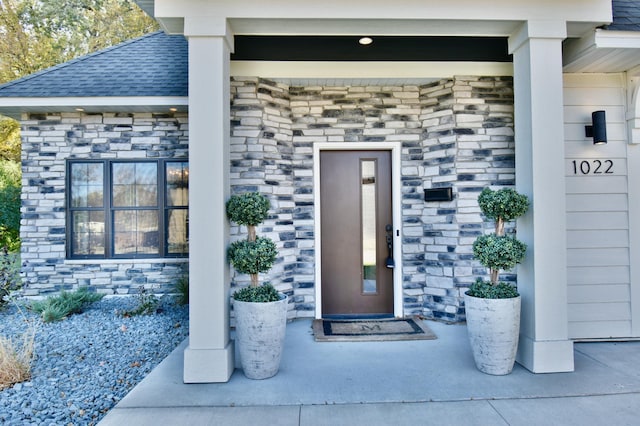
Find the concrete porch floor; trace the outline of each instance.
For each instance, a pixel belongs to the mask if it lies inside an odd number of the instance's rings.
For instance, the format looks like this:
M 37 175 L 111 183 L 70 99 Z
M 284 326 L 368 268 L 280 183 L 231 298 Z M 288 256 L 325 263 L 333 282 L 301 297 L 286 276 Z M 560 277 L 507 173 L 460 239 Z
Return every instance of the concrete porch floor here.
M 388 342 L 314 342 L 310 320 L 297 320 L 287 325 L 287 336 L 280 371 L 274 378 L 260 381 L 248 380 L 238 368 L 227 384 L 182 384 L 182 355 L 186 342 L 181 345 L 124 398 L 102 421 L 99 425 L 271 425 L 407 425 L 426 424 L 449 425 L 614 425 L 640 425 L 640 342 L 575 343 L 575 373 L 533 374 L 517 364 L 509 376 L 492 376 L 481 373 L 475 367 L 464 325 L 451 325 L 430 321 L 426 322 L 439 338 L 435 340 Z

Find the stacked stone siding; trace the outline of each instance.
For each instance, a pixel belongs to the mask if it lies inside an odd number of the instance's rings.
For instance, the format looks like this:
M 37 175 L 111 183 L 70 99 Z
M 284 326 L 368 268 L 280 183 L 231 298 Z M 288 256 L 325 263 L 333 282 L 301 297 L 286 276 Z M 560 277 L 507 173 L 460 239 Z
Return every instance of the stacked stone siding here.
M 315 256 L 314 237 L 314 221 L 318 219 L 313 204 L 313 147 L 314 143 L 401 142 L 402 220 L 404 311 L 406 315 L 421 314 L 427 317 L 455 321 L 465 319 L 461 304 L 462 294 L 476 277 L 486 275 L 486 271 L 471 259 L 471 244 L 476 237 L 490 228 L 483 223 L 476 201 L 477 194 L 485 186 L 514 185 L 513 95 L 511 78 L 481 77 L 457 77 L 422 86 L 322 86 L 296 87 L 257 78 L 235 78 L 232 82 L 231 192 L 258 190 L 268 195 L 272 202 L 273 214 L 258 231 L 275 240 L 281 252 L 274 268 L 263 277 L 291 296 L 295 305 L 294 316 L 305 317 L 314 315 L 315 304 L 314 279 Z M 425 202 L 423 189 L 448 186 L 453 188 L 454 200 L 450 202 Z M 235 285 L 245 285 L 249 278 L 235 274 L 233 279 Z M 240 238 L 244 231 L 232 228 L 232 238 Z
M 90 286 L 99 292 L 107 294 L 125 294 L 136 291 L 141 285 L 159 292 L 171 292 L 177 280 L 188 269 L 188 261 L 184 259 L 96 260 L 84 261 L 66 259 L 65 171 L 67 159 L 115 159 L 188 158 L 188 122 L 186 114 L 173 114 L 169 115 L 145 113 L 127 114 L 89 114 L 88 113 L 29 114 L 22 117 L 22 217 L 21 228 L 24 293 L 29 296 L 40 295 L 81 286 Z
M 486 276 L 487 271 L 471 258 L 471 245 L 479 234 L 490 231 L 492 225 L 483 221 L 475 198 L 484 186 L 508 186 L 514 184 L 513 94 L 511 77 L 456 77 L 421 86 L 318 86 L 298 87 L 254 77 L 233 78 L 231 83 L 230 192 L 259 191 L 268 196 L 273 206 L 269 217 L 257 232 L 276 241 L 280 253 L 272 270 L 260 277 L 290 295 L 293 304 L 292 317 L 312 317 L 315 313 L 315 248 L 314 221 L 319 219 L 314 204 L 313 148 L 315 143 L 396 142 L 401 144 L 401 221 L 404 313 L 452 321 L 463 320 L 462 294 L 478 276 Z M 72 158 L 125 158 L 188 157 L 186 115 L 122 114 L 88 114 L 79 113 L 23 117 L 23 221 L 22 226 L 24 273 L 27 295 L 88 284 L 105 293 L 127 293 L 141 285 L 167 289 L 187 267 L 186 260 L 124 261 L 71 261 L 65 259 L 65 160 Z M 424 188 L 451 187 L 455 198 L 449 202 L 424 202 Z M 250 277 L 232 272 L 232 286 L 247 285 Z M 246 230 L 231 226 L 231 240 L 246 238 Z M 514 280 L 508 273 L 502 278 Z

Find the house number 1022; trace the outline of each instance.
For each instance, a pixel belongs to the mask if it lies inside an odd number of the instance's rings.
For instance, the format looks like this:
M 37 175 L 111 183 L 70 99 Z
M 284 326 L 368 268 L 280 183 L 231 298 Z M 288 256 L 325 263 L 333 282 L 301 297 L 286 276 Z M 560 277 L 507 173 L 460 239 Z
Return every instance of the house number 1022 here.
M 613 167 L 613 160 L 608 159 L 606 160 L 572 160 L 573 171 L 574 175 L 581 174 L 581 175 L 598 174 L 614 174 Z

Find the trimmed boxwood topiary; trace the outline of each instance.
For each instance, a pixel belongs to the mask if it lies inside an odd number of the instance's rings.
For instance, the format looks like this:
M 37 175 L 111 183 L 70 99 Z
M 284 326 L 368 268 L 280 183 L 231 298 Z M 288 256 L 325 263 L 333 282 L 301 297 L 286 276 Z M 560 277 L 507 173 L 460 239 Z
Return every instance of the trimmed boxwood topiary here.
M 527 246 L 523 243 L 512 236 L 498 236 L 493 233 L 488 235 L 483 235 L 477 238 L 473 245 L 473 249 L 474 257 L 484 266 L 494 270 L 510 270 L 524 258 Z
M 231 244 L 228 250 L 228 254 L 229 260 L 236 270 L 242 273 L 251 274 L 256 274 L 269 271 L 276 259 L 277 255 L 277 249 L 275 243 L 269 238 L 256 237 L 255 241 L 240 240 Z
M 504 231 L 504 222 L 515 219 L 525 214 L 529 206 L 528 198 L 512 189 L 506 188 L 495 191 L 485 187 L 478 198 L 478 203 L 484 216 L 495 221 L 495 230 L 493 234 L 483 235 L 477 238 L 473 245 L 473 255 L 482 265 L 490 269 L 491 281 L 487 283 L 480 279 L 471 286 L 467 294 L 471 296 L 485 298 L 502 298 L 517 297 L 518 293 L 516 289 L 508 284 L 498 282 L 499 270 L 510 270 L 523 260 L 527 248 L 526 244 L 518 240 L 513 236 L 505 236 Z
M 277 257 L 277 248 L 275 243 L 269 238 L 257 236 L 255 227 L 267 217 L 270 206 L 269 200 L 264 196 L 256 192 L 233 195 L 226 204 L 227 214 L 230 220 L 238 224 L 247 226 L 248 234 L 247 239 L 234 242 L 229 247 L 227 253 L 229 261 L 238 272 L 249 274 L 251 278 L 251 286 L 247 288 L 236 291 L 233 296 L 235 300 L 254 302 L 272 302 L 280 300 L 278 293 L 269 283 L 259 287 L 258 274 L 266 272 L 271 269 Z
M 272 302 L 280 300 L 280 297 L 277 291 L 271 284 L 267 283 L 263 285 L 256 287 L 246 287 L 242 289 L 236 291 L 233 296 L 235 300 L 239 301 L 248 302 Z

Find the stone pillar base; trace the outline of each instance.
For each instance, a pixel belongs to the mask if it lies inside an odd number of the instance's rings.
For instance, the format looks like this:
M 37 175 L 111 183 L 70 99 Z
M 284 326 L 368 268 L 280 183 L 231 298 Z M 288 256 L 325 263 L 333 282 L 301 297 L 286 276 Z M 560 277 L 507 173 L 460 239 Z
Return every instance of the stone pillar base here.
M 189 345 L 184 352 L 184 360 L 183 379 L 184 383 L 221 383 L 228 382 L 234 371 L 234 361 L 235 355 L 234 342 L 230 341 L 228 345 L 222 349 L 192 349 Z
M 569 340 L 541 341 L 535 341 L 526 336 L 520 335 L 518 350 L 516 361 L 525 368 L 534 373 L 549 373 L 574 372 L 574 358 L 573 341 Z

